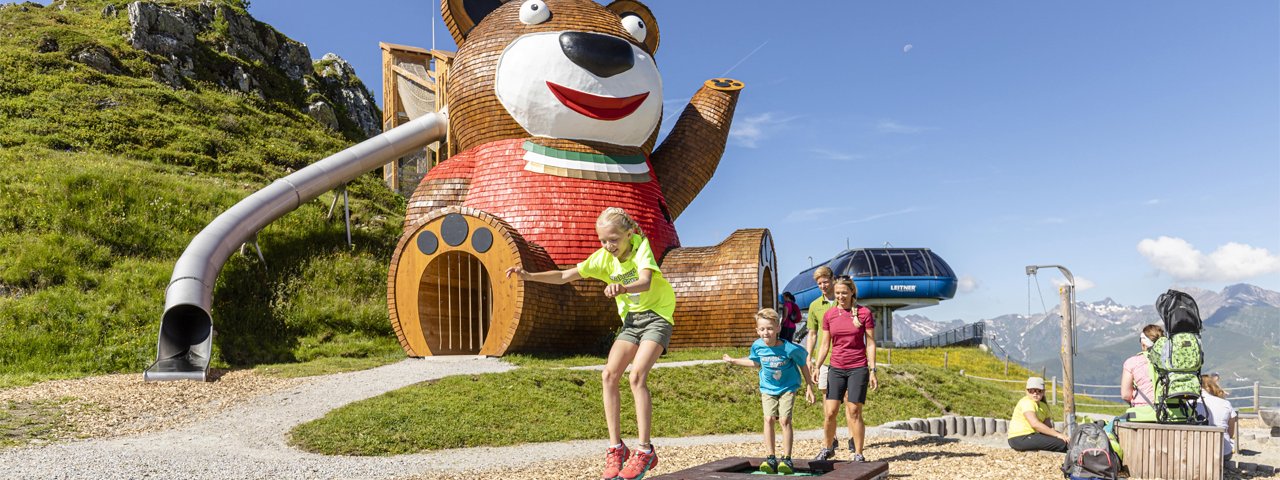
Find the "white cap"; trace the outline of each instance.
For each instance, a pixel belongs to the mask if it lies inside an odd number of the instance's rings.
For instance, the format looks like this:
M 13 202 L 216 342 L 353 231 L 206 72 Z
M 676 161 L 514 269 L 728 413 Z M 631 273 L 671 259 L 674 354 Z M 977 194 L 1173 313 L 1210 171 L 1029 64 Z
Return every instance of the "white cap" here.
M 1043 378 L 1039 377 L 1029 377 L 1026 383 L 1026 389 L 1035 389 L 1044 390 L 1045 382 Z

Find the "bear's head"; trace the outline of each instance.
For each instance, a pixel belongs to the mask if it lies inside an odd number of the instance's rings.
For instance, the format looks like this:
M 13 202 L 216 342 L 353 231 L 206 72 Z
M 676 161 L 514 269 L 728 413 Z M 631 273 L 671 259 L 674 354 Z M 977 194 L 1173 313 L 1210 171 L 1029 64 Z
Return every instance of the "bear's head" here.
M 442 15 L 459 47 L 446 80 L 451 139 L 456 152 L 489 142 L 515 138 L 530 138 L 563 148 L 567 142 L 610 153 L 651 153 L 662 117 L 662 82 L 653 55 L 660 39 L 657 24 L 648 8 L 636 0 L 617 0 L 606 6 L 589 0 L 442 0 Z

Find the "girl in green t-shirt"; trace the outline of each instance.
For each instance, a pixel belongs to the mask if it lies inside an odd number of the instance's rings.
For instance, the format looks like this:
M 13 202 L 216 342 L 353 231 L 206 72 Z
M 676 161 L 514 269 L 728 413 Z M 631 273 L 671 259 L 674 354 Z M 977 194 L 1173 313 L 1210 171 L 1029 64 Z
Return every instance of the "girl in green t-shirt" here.
M 507 269 L 506 276 L 516 275 L 523 280 L 554 284 L 564 284 L 583 278 L 599 279 L 607 283 L 602 293 L 616 301 L 623 325 L 609 352 L 608 360 L 602 375 L 604 411 L 611 442 L 606 454 L 606 466 L 601 478 L 610 479 L 617 477 L 629 480 L 641 478 L 657 463 L 657 454 L 650 443 L 651 409 L 650 393 L 647 387 L 647 377 L 657 359 L 667 347 L 672 333 L 675 293 L 669 283 L 664 279 L 648 242 L 636 222 L 621 208 L 609 207 L 597 218 L 596 229 L 602 248 L 574 267 L 568 269 L 531 273 L 516 265 Z M 632 367 L 629 378 L 636 411 L 639 448 L 632 452 L 622 442 L 620 426 L 620 396 L 618 384 L 629 363 Z

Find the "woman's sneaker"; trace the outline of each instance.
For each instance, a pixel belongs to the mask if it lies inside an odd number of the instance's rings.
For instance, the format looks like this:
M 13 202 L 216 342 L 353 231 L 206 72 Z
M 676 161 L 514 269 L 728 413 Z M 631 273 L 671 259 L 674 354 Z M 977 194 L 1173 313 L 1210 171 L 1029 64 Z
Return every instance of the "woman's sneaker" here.
M 856 462 L 864 462 L 866 461 L 865 457 L 861 454 L 855 453 L 852 457 L 851 461 Z
M 601 477 L 604 480 L 612 480 L 617 478 L 622 468 L 623 463 L 629 455 L 629 451 L 625 444 L 622 444 L 617 447 L 611 447 L 607 449 L 606 456 L 606 465 Z
M 794 473 L 794 465 L 791 456 L 784 456 L 781 460 L 780 464 L 777 465 L 777 473 L 785 475 L 790 475 Z
M 838 439 L 834 439 L 828 448 L 823 448 L 815 458 L 814 460 L 822 461 L 831 459 L 835 457 L 836 449 L 838 445 Z
M 768 474 L 773 474 L 778 472 L 779 463 L 775 455 L 769 455 L 765 461 L 761 463 L 759 467 L 759 471 Z
M 824 448 L 815 456 L 814 460 L 819 461 L 823 461 L 831 459 L 835 456 L 835 451 L 830 448 Z
M 649 470 L 657 465 L 658 461 L 656 450 L 650 445 L 651 452 L 645 452 L 639 449 L 633 451 L 620 473 L 618 478 L 625 480 L 641 480 Z

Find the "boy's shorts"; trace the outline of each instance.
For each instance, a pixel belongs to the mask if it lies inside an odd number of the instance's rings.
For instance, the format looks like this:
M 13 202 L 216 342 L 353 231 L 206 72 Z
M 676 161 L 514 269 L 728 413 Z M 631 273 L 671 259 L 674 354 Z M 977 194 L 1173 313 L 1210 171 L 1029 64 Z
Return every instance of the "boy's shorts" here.
M 673 329 L 673 324 L 654 312 L 646 310 L 637 312 L 629 312 L 623 322 L 616 339 L 639 345 L 644 340 L 654 341 L 666 349 L 669 343 Z
M 787 419 L 791 418 L 796 392 L 786 392 L 780 395 L 772 395 L 762 392 L 761 397 L 764 417 L 775 417 L 779 419 Z

